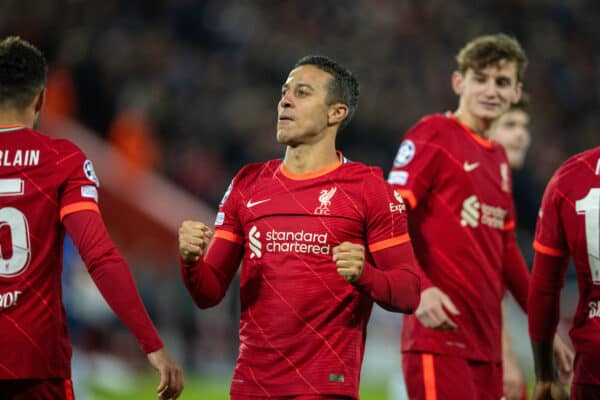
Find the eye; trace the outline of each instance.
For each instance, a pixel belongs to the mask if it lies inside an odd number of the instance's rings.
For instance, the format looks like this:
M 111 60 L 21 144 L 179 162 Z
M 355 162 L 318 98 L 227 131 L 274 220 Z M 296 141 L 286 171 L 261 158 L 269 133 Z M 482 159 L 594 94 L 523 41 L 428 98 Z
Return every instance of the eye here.
M 308 95 L 310 93 L 305 89 L 301 88 L 297 90 L 296 95 L 299 97 L 303 97 Z
M 474 78 L 476 82 L 480 83 L 484 83 L 486 80 L 486 76 L 482 75 L 475 75 Z
M 499 87 L 505 87 L 510 86 L 511 82 L 509 79 L 505 78 L 501 78 L 497 79 L 497 82 L 496 82 Z

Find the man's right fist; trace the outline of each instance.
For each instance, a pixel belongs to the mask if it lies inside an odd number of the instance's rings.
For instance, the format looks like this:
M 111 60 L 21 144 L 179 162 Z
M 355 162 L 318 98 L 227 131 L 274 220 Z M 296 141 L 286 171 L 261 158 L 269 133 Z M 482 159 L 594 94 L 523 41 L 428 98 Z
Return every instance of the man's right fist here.
M 186 262 L 195 262 L 204 255 L 208 245 L 213 235 L 212 230 L 202 223 L 197 221 L 185 220 L 180 227 L 178 235 L 179 249 L 181 256 Z

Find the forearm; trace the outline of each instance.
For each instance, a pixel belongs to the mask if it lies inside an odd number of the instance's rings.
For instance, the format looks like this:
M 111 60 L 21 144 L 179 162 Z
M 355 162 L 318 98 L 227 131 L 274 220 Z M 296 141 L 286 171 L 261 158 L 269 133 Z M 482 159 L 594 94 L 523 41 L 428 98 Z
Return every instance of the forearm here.
M 373 255 L 377 268 L 366 264 L 360 277 L 355 284 L 358 289 L 370 297 L 385 309 L 405 313 L 412 313 L 417 308 L 420 299 L 421 285 L 421 279 L 410 243 L 378 251 Z
M 202 257 L 199 261 L 193 264 L 189 264 L 180 258 L 180 271 L 185 286 L 196 305 L 202 309 L 212 307 L 218 304 L 222 300 L 225 295 L 228 285 L 221 280 L 213 268 L 205 263 Z
M 200 258 L 196 263 L 191 264 L 186 262 L 180 258 L 180 271 L 185 286 L 196 305 L 200 308 L 208 308 L 217 305 L 223 298 L 238 268 L 240 262 L 242 249 L 240 245 L 219 238 L 215 238 L 211 243 L 204 258 Z
M 143 304 L 130 271 L 125 261 L 109 237 L 99 214 L 89 211 L 83 211 L 65 216 L 63 223 L 77 248 L 95 284 L 111 308 L 137 339 L 146 354 L 162 348 L 163 344 Z
M 528 308 L 529 332 L 532 339 L 537 342 L 552 342 L 559 321 L 560 313 L 560 294 L 567 268 L 568 257 L 555 257 L 546 255 L 536 252 L 534 259 L 534 265 L 531 282 L 531 287 L 528 300 Z
M 511 232 L 510 238 L 505 248 L 503 260 L 504 274 L 504 278 L 508 289 L 522 309 L 527 313 L 527 301 L 529 289 L 529 272 L 525 261 L 512 233 Z
M 554 363 L 553 344 L 552 340 L 548 341 L 537 341 L 532 339 L 531 341 L 533 350 L 535 374 L 538 381 L 553 381 L 557 380 L 557 372 Z
M 514 359 L 514 354 L 512 346 L 512 342 L 508 328 L 506 314 L 505 310 L 503 305 L 502 310 L 502 314 L 503 318 L 502 323 L 502 333 L 501 331 L 502 339 L 502 348 L 503 360 Z

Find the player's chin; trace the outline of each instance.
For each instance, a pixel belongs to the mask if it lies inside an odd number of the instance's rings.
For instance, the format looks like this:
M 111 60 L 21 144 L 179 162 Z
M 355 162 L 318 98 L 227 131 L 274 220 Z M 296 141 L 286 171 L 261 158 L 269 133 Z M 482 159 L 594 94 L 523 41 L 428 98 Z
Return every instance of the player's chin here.
M 295 147 L 301 143 L 299 139 L 300 135 L 299 135 L 292 131 L 285 129 L 278 129 L 276 138 L 278 143 L 283 145 Z
M 481 107 L 478 113 L 477 113 L 480 119 L 484 120 L 488 120 L 492 121 L 495 120 L 502 115 L 503 111 L 504 110 L 500 107 Z
M 278 126 L 276 135 L 276 139 L 278 143 L 283 144 L 288 144 L 292 135 L 287 129 L 282 128 Z

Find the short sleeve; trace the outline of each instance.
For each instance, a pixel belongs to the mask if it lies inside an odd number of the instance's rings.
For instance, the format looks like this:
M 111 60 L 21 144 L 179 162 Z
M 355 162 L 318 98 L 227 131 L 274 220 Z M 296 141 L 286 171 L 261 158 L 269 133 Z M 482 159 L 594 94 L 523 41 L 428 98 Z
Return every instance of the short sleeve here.
M 560 215 L 560 205 L 561 199 L 558 195 L 558 171 L 550 181 L 543 196 L 541 208 L 539 212 L 535 236 L 534 247 L 536 251 L 552 256 L 563 256 L 568 255 L 568 248 Z
M 431 122 L 425 120 L 420 122 L 410 129 L 405 136 L 400 146 L 388 177 L 388 181 L 409 203 L 413 209 L 421 199 L 422 199 L 436 180 L 438 172 L 439 156 L 438 158 L 439 146 L 435 141 L 437 140 L 437 131 Z
M 99 212 L 98 201 L 98 189 L 100 184 L 95 172 L 92 161 L 88 159 L 82 151 L 74 145 L 65 143 L 64 150 L 56 162 L 56 170 L 64 172 L 66 174 L 64 183 L 61 187 L 59 202 L 60 216 L 61 220 L 67 215 L 79 211 L 89 210 Z
M 395 191 L 383 178 L 379 169 L 373 168 L 370 170 L 372 175 L 365 179 L 365 195 L 365 207 L 367 244 L 371 253 L 390 247 L 402 244 L 410 240 L 407 225 L 406 206 L 401 195 Z

